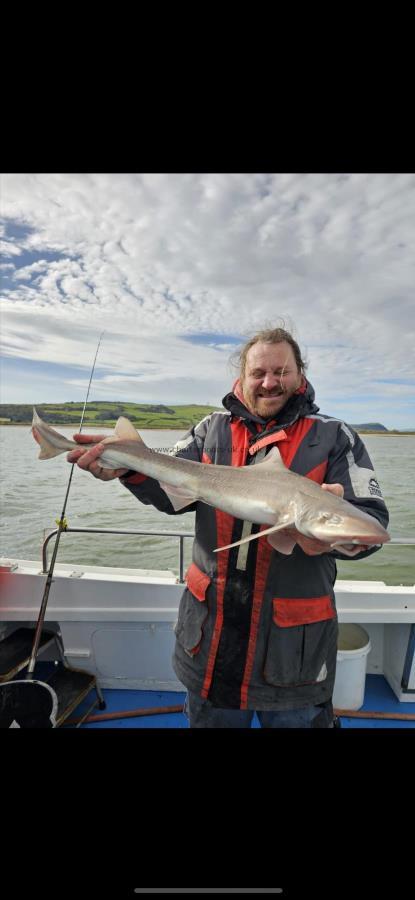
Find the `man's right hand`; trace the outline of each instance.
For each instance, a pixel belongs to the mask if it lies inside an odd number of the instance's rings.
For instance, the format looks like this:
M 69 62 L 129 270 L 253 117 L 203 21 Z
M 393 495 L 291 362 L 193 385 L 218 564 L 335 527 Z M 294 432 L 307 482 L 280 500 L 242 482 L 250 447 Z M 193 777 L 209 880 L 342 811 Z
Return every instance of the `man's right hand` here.
M 81 447 L 73 450 L 66 456 L 69 463 L 76 463 L 82 469 L 90 472 L 96 478 L 103 481 L 109 481 L 124 475 L 128 470 L 128 468 L 111 469 L 103 468 L 97 460 L 106 446 L 103 442 L 105 435 L 89 435 L 77 433 L 72 436 L 76 442 L 80 444 L 94 444 L 95 446 L 87 450 Z

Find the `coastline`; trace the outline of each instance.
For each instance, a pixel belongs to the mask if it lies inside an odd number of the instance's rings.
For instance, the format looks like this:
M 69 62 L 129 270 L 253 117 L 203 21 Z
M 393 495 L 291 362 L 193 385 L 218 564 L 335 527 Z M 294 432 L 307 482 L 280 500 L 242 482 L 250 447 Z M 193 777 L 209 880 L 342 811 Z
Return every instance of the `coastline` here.
M 370 435 L 390 437 L 404 436 L 415 437 L 415 431 L 376 431 L 372 430 L 366 431 L 362 431 L 355 429 L 359 435 Z M 155 426 L 143 425 L 138 423 L 137 427 L 147 431 L 150 430 L 175 430 L 188 429 L 197 423 L 197 421 L 186 424 L 179 423 L 168 426 L 164 424 Z M 98 431 L 102 428 L 115 428 L 116 420 L 112 422 L 108 423 L 103 423 L 99 426 L 95 424 L 84 421 L 83 428 L 87 427 Z M 22 427 L 31 428 L 33 422 L 0 422 L 0 427 Z M 71 427 L 76 425 L 76 423 L 58 421 L 60 422 L 48 422 L 53 427 Z

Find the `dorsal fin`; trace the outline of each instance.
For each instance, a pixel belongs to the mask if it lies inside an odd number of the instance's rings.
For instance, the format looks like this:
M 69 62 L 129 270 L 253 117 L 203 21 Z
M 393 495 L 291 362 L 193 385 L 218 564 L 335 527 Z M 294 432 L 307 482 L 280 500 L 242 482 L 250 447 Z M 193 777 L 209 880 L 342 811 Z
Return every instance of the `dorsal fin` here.
M 130 420 L 122 416 L 118 418 L 118 419 L 114 429 L 116 436 L 119 440 L 133 440 L 142 441 L 141 437 L 134 427 Z
M 281 467 L 285 469 L 286 468 L 282 460 L 280 452 L 278 448 L 274 446 L 263 460 L 255 464 L 255 466 L 267 466 L 276 468 Z

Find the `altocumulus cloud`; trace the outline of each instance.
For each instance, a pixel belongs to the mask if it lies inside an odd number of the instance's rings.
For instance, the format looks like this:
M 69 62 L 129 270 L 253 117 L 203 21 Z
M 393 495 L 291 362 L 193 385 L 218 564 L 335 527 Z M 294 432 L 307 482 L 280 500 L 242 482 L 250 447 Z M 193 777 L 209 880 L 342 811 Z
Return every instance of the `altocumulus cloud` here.
M 414 427 L 413 406 L 414 282 L 415 180 L 414 175 L 280 174 L 89 174 L 13 175 L 2 176 L 1 280 L 2 284 L 3 401 L 20 402 L 77 399 L 83 396 L 99 332 L 106 331 L 92 392 L 98 398 L 218 404 L 234 377 L 227 360 L 234 347 L 254 330 L 282 316 L 295 325 L 295 334 L 309 358 L 309 371 L 322 410 L 350 421 L 380 420 L 389 427 Z

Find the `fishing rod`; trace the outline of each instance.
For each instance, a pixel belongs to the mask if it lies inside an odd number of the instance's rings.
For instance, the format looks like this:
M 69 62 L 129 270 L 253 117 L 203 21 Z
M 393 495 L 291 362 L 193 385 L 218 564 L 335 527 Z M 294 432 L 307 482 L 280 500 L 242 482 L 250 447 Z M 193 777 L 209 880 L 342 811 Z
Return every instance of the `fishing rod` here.
M 0 683 L 0 728 L 23 727 L 56 727 L 58 716 L 60 715 L 57 691 L 47 682 L 36 679 L 33 674 L 40 642 L 42 638 L 42 630 L 61 533 L 67 529 L 65 513 L 75 465 L 72 464 L 60 519 L 57 521 L 58 529 L 51 561 L 48 571 L 26 675 L 23 679 Z M 81 431 L 98 353 L 104 333 L 102 332 L 97 345 L 82 413 L 79 431 Z M 105 708 L 105 703 L 95 683 L 100 708 Z M 73 691 L 73 677 L 72 682 L 66 685 L 65 690 Z M 83 679 L 86 674 L 75 670 Z M 85 680 L 83 680 L 83 691 L 85 688 Z
M 51 560 L 48 572 L 34 638 L 30 660 L 28 666 L 26 678 L 28 680 L 32 679 L 38 650 L 41 637 L 41 633 L 47 605 L 59 544 L 62 531 L 66 530 L 65 512 L 72 480 L 75 463 L 73 463 L 71 467 L 66 493 L 60 518 L 57 522 L 58 529 Z M 79 429 L 79 434 L 82 429 L 89 394 L 98 354 L 102 339 L 105 332 L 104 330 L 100 336 L 96 350 L 88 385 L 87 392 L 83 407 Z

